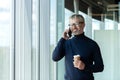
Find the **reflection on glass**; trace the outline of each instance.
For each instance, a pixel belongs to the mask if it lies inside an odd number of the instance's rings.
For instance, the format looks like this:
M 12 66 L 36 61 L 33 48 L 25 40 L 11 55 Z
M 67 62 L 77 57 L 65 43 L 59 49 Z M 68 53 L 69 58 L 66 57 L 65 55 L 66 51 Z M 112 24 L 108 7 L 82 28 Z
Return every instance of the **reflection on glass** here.
M 120 23 L 118 23 L 118 30 L 120 30 Z
M 70 14 L 71 15 L 74 13 L 69 10 L 65 8 L 65 29 L 69 28 L 68 27 L 69 21 Z
M 114 24 L 115 24 L 113 20 L 107 19 L 105 19 L 105 29 L 108 30 L 113 30 L 114 28 Z
M 37 37 L 38 33 L 38 28 L 37 24 L 38 26 L 37 21 L 39 17 L 37 17 L 37 9 L 38 11 L 37 5 L 38 1 L 37 3 L 38 0 L 33 0 L 32 3 L 33 4 L 32 7 L 32 62 L 31 60 L 32 64 L 31 66 L 32 70 L 32 75 L 31 80 L 39 80 L 37 78 L 39 77 L 37 76 L 39 71 L 37 64 L 38 66 L 38 58 L 39 56 L 37 52 L 37 49 L 38 45 L 37 47 L 38 43 L 37 39 L 38 41 L 38 35 Z
M 10 9 L 10 5 L 11 7 L 10 2 L 11 4 L 10 0 L 0 0 L 0 80 L 10 80 L 10 27 L 11 29 L 10 22 L 10 17 L 11 15 L 10 12 L 11 14 Z
M 103 23 L 95 19 L 92 19 L 92 38 L 94 38 L 94 30 L 100 30 L 100 27 L 101 25 Z
M 50 8 L 50 13 L 51 11 L 50 15 L 51 13 L 50 18 L 50 54 L 51 52 L 50 59 L 50 72 L 51 76 L 50 74 L 50 80 L 56 80 L 56 69 L 55 65 L 51 59 L 52 59 L 51 56 L 52 56 L 52 52 L 54 48 L 56 41 L 56 0 L 51 0 L 50 5 L 51 5 Z M 54 16 L 53 17 L 53 15 L 54 15 Z

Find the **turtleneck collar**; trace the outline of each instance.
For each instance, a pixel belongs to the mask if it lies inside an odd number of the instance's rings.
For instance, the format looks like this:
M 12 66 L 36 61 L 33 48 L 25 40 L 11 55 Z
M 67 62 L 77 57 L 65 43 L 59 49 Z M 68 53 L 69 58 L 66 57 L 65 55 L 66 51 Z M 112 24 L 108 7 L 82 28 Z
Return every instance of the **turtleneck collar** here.
M 83 33 L 78 35 L 74 35 L 75 39 L 76 38 L 84 37 L 85 36 L 84 33 L 83 31 Z

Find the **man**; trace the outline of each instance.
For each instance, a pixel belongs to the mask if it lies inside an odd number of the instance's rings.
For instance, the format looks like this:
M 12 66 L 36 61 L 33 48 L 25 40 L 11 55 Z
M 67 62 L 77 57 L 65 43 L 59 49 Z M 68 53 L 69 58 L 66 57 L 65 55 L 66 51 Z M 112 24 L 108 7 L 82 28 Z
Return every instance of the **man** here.
M 63 36 L 59 41 L 53 52 L 53 53 L 52 57 L 54 61 L 58 61 L 64 57 L 65 57 L 65 80 L 94 80 L 93 72 L 99 72 L 103 71 L 104 67 L 102 58 L 101 54 L 100 49 L 97 43 L 91 39 L 85 36 L 84 33 L 85 23 L 84 18 L 83 16 L 78 14 L 75 14 L 71 16 L 69 21 L 70 25 L 69 23 L 69 29 L 67 29 L 63 32 Z M 67 34 L 70 32 L 71 30 L 71 32 L 73 36 L 73 37 L 69 38 L 71 37 Z M 76 54 L 78 58 L 79 56 L 79 59 L 76 59 L 75 56 Z

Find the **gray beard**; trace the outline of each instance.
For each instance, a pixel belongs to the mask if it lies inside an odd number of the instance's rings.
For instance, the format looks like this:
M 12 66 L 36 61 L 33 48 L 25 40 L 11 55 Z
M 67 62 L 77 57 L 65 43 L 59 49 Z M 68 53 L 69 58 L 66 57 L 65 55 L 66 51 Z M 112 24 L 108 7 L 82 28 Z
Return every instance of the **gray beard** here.
M 79 35 L 80 33 L 80 31 L 76 31 L 76 32 L 71 33 L 74 35 Z

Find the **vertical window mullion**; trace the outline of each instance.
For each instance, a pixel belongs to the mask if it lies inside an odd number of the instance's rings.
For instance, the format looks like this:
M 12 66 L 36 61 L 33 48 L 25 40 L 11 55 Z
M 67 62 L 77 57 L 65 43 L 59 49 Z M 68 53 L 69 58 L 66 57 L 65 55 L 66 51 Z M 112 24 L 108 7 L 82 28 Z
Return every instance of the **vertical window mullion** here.
M 15 76 L 15 80 L 31 80 L 31 52 L 32 36 L 32 28 L 31 30 L 32 26 L 32 6 L 31 8 L 32 4 L 32 0 L 16 0 L 15 5 L 16 5 L 15 12 L 15 35 L 16 33 L 15 38 L 15 71 L 16 75 Z
M 15 36 L 15 32 L 14 34 L 15 30 L 14 32 L 15 28 L 15 24 L 14 26 L 15 22 L 15 13 L 14 15 L 15 9 L 15 3 L 14 5 L 15 1 L 16 0 L 11 0 L 11 9 L 10 7 L 11 11 L 10 9 L 11 13 L 11 17 L 10 20 L 11 18 L 10 26 L 11 24 L 10 32 L 11 30 L 10 35 L 11 35 L 10 40 L 10 80 L 15 80 L 15 43 L 14 45 L 15 41 L 14 43 Z

